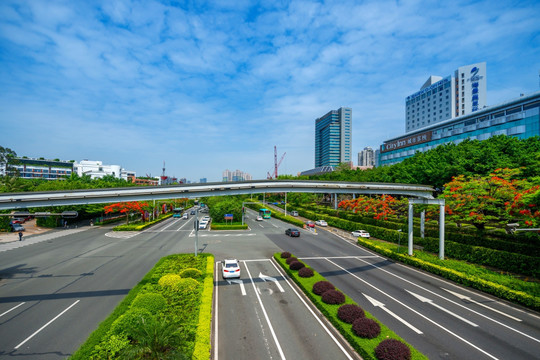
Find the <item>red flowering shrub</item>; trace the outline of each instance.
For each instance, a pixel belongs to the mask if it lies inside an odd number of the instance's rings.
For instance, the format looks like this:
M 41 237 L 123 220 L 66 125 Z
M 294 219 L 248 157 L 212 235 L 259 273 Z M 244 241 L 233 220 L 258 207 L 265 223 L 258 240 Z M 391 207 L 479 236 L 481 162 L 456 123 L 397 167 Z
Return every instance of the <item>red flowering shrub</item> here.
M 338 310 L 338 311 L 337 315 L 339 319 L 347 323 L 352 324 L 356 319 L 365 317 L 365 315 L 364 311 L 360 306 L 352 304 L 346 304 L 341 306 Z
M 375 321 L 371 319 L 363 317 L 364 318 L 359 318 L 354 321 L 352 325 L 352 329 L 355 334 L 360 337 L 371 339 L 377 337 L 380 333 L 381 329 L 379 324 Z
M 314 273 L 312 269 L 307 267 L 304 267 L 299 270 L 298 275 L 305 278 L 314 276 Z
M 320 281 L 314 284 L 312 289 L 313 293 L 318 294 L 316 295 L 321 295 L 325 292 L 329 290 L 334 290 L 335 288 L 335 286 L 329 282 L 327 281 Z
M 322 294 L 322 296 L 321 300 L 326 303 L 329 304 L 341 304 L 345 302 L 345 295 L 341 292 L 337 290 L 328 290 Z
M 299 270 L 305 267 L 305 264 L 299 261 L 293 261 L 293 262 L 289 264 L 289 269 L 292 270 Z
M 294 261 L 299 261 L 296 257 L 292 257 L 292 256 L 286 259 L 286 263 L 289 265 Z
M 281 253 L 281 258 L 289 258 L 291 257 L 291 253 L 286 251 Z
M 375 354 L 378 360 L 411 360 L 411 352 L 408 346 L 398 340 L 394 339 L 384 339 L 375 349 Z

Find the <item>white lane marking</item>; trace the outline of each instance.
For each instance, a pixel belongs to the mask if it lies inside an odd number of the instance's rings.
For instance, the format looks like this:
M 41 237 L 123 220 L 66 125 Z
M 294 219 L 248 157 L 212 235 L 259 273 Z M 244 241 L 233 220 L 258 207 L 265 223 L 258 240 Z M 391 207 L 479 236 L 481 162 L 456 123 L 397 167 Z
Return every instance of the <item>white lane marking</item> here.
M 492 311 L 500 314 L 510 318 L 516 321 L 521 322 L 522 320 L 518 318 L 512 316 L 506 313 L 493 308 L 479 302 L 467 296 L 441 287 L 441 289 L 442 289 L 463 300 L 466 300 L 476 304 Z
M 186 226 L 188 224 L 193 224 L 193 222 L 192 222 L 188 220 L 189 221 L 185 221 L 183 225 L 181 226 L 176 230 L 177 232 L 182 230 L 184 226 Z
M 379 307 L 383 310 L 414 331 L 418 334 L 423 334 L 423 332 L 419 330 L 411 324 L 406 321 L 385 307 L 385 304 L 363 293 L 364 296 L 371 302 L 373 306 L 378 307 Z
M 218 360 L 218 347 L 219 343 L 218 338 L 218 321 L 219 317 L 218 312 L 219 307 L 218 306 L 218 291 L 219 287 L 217 284 L 218 274 L 218 270 L 220 262 L 216 262 L 215 264 L 214 277 L 214 283 L 215 295 L 214 302 L 215 316 L 214 339 L 214 360 Z
M 260 272 L 259 274 L 259 278 L 261 278 L 264 282 L 269 281 L 270 281 L 274 282 L 282 293 L 285 292 L 284 290 L 281 286 L 276 278 L 265 275 Z
M 156 230 L 160 232 L 161 232 L 165 230 L 175 224 L 179 221 L 181 220 L 177 218 L 177 219 L 172 221 L 171 223 L 166 226 L 162 227 L 163 228 Z
M 105 234 L 105 236 L 112 238 L 128 239 L 132 237 L 136 236 L 141 233 L 137 231 L 112 231 Z
M 489 320 L 504 327 L 528 338 L 535 341 L 540 343 L 540 339 L 535 338 L 532 336 L 524 333 L 512 327 L 494 319 L 486 315 L 480 313 L 476 311 L 457 302 L 451 300 L 437 293 L 400 276 L 393 273 L 376 265 L 370 263 L 359 258 L 363 262 L 375 268 L 399 279 L 402 281 L 421 289 L 433 295 L 443 299 L 455 305 L 473 313 L 479 316 Z M 419 273 L 434 279 L 441 280 L 434 277 L 429 274 L 426 274 L 412 268 L 406 267 L 407 269 L 412 270 Z M 450 285 L 450 282 L 442 281 Z M 396 264 L 401 266 L 401 264 Z
M 8 310 L 1 314 L 0 313 L 0 317 L 1 317 L 12 311 L 21 306 L 26 303 L 24 302 L 21 303 Z
M 331 338 L 343 353 L 349 360 L 354 360 L 350 355 L 327 327 L 308 304 L 306 302 L 304 299 L 296 290 L 292 285 L 285 277 L 281 269 L 278 267 L 273 259 L 269 259 L 269 260 L 280 275 L 285 281 L 300 300 L 326 332 Z
M 457 334 L 448 329 L 426 316 L 409 306 L 388 294 L 366 281 L 330 260 L 326 260 L 331 263 L 335 266 L 341 269 L 357 279 L 362 282 L 385 295 L 399 304 L 413 312 L 436 326 L 440 328 L 462 341 L 493 359 L 497 359 L 496 357 L 490 354 L 467 340 L 461 337 Z
M 47 323 L 40 328 L 14 348 L 14 349 L 18 349 L 20 347 L 36 335 L 49 325 L 66 312 L 78 303 L 81 300 L 77 300 L 71 305 Z
M 243 296 L 246 296 L 246 293 L 243 281 L 241 280 L 227 280 L 230 286 L 231 283 L 239 284 L 241 289 L 241 292 Z
M 248 273 L 248 277 L 249 275 L 254 290 L 264 315 L 267 323 L 269 327 L 273 338 L 276 345 L 278 349 L 278 351 L 281 357 L 281 359 L 286 359 L 282 349 L 276 335 L 271 323 L 260 296 L 257 290 L 257 288 L 249 270 L 249 269 L 246 264 L 246 270 Z
M 405 289 L 405 291 L 406 291 L 422 302 L 427 303 L 437 308 L 438 309 L 451 315 L 462 321 L 467 323 L 474 327 L 478 327 L 478 325 L 460 316 L 441 306 L 437 304 L 431 299 L 422 296 Z

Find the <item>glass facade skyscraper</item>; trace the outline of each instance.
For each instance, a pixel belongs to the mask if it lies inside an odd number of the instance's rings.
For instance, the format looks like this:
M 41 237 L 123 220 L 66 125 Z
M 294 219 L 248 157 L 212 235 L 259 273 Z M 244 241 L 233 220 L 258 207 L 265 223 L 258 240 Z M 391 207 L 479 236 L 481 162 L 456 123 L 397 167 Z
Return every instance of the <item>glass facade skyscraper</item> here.
M 315 120 L 315 167 L 328 166 L 337 166 L 341 163 L 346 162 L 351 162 L 352 132 L 352 108 L 341 107 L 337 110 L 332 110 L 323 116 Z

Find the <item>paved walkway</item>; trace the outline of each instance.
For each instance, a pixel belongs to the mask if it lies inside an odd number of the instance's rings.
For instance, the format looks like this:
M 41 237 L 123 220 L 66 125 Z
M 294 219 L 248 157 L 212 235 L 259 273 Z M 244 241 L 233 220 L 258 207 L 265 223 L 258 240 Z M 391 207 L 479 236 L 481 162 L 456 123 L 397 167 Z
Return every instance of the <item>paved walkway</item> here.
M 68 229 L 55 230 L 51 230 L 44 232 L 40 234 L 36 234 L 28 236 L 24 235 L 22 241 L 19 242 L 18 233 L 14 233 L 16 237 L 6 238 L 5 240 L 2 235 L 2 240 L 0 243 L 0 252 L 8 251 L 9 250 L 22 247 L 33 244 L 53 239 L 87 230 L 91 228 L 88 226 L 84 226 L 84 227 Z

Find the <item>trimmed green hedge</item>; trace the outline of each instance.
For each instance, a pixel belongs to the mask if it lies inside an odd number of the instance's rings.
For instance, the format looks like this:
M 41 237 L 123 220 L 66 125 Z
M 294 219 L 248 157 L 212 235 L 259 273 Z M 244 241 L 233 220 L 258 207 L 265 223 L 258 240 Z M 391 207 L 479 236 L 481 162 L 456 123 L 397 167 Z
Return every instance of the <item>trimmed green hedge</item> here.
M 119 225 L 113 228 L 113 231 L 139 231 L 144 230 L 144 229 L 162 221 L 172 216 L 172 212 L 167 214 L 161 215 L 156 219 L 152 221 L 147 222 L 140 224 L 142 223 L 129 224 Z
M 214 257 L 210 254 L 200 254 L 196 256 L 188 254 L 177 254 L 162 258 L 158 262 L 128 294 L 109 316 L 98 327 L 89 337 L 85 343 L 72 355 L 71 359 L 112 359 L 119 358 L 119 354 L 128 351 L 130 346 L 136 345 L 131 343 L 126 333 L 112 333 L 113 325 L 125 314 L 140 313 L 144 312 L 154 318 L 154 326 L 160 327 L 164 331 L 171 331 L 175 335 L 170 338 L 177 342 L 171 347 L 189 358 L 200 359 L 210 359 L 210 336 L 213 289 Z M 158 285 L 159 279 L 167 275 L 180 273 L 183 269 L 198 269 L 202 275 L 196 279 L 189 278 L 181 279 L 189 282 L 188 286 L 171 287 Z M 143 308 L 133 306 L 134 300 L 141 294 L 161 294 L 166 300 L 167 304 L 164 309 L 158 304 L 151 305 L 156 315 Z M 138 332 L 132 328 L 130 333 Z M 143 301 L 137 301 L 139 307 Z
M 214 230 L 247 230 L 249 225 L 245 224 L 244 225 L 238 224 L 229 225 L 225 224 L 217 224 L 211 223 L 211 229 Z
M 280 253 L 275 253 L 274 258 L 302 290 L 305 294 L 335 327 L 356 351 L 366 360 L 376 360 L 375 349 L 381 341 L 390 338 L 398 340 L 408 346 L 411 351 L 411 359 L 415 360 L 426 359 L 428 358 L 407 343 L 390 329 L 376 319 L 368 312 L 364 310 L 366 318 L 374 319 L 380 326 L 381 330 L 380 335 L 372 339 L 362 338 L 354 334 L 351 324 L 346 323 L 339 319 L 337 315 L 337 311 L 341 305 L 333 305 L 327 304 L 322 301 L 320 296 L 316 295 L 312 292 L 313 285 L 317 282 L 327 280 L 314 270 L 314 277 L 305 278 L 298 276 L 298 271 L 290 270 L 284 259 L 281 258 Z M 352 304 L 357 305 L 352 299 L 345 295 L 345 304 Z

